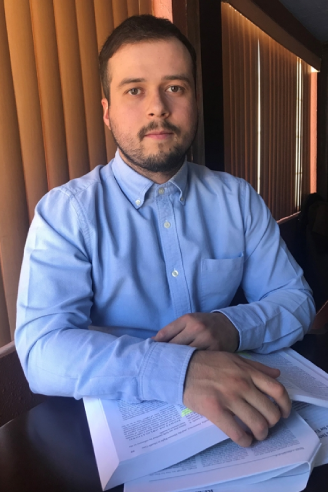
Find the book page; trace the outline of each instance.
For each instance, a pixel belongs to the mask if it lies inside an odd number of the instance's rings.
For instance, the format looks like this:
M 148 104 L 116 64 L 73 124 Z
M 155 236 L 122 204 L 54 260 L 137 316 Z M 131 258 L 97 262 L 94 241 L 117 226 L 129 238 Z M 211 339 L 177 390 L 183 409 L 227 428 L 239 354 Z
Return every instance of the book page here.
M 328 407 L 328 374 L 291 349 L 286 349 L 268 354 L 259 354 L 252 352 L 243 352 L 239 354 L 246 358 L 259 362 L 268 366 L 277 368 L 282 372 L 278 379 L 286 388 L 291 399 L 298 401 L 303 401 L 321 406 Z
M 307 484 L 310 474 L 310 470 L 303 473 L 294 474 L 297 470 L 293 469 L 291 476 L 280 476 L 256 483 L 243 483 L 243 480 L 227 482 L 228 483 L 211 485 L 210 488 L 200 489 L 191 489 L 185 492 L 278 492 L 298 492 L 304 490 Z
M 127 403 L 122 400 L 117 401 L 109 400 L 102 400 L 102 405 L 111 430 L 112 437 L 115 444 L 117 453 L 121 461 L 129 459 L 147 452 L 152 451 L 181 439 L 188 437 L 197 431 L 212 427 L 214 431 L 221 434 L 215 443 L 227 438 L 225 434 L 204 417 L 190 410 L 182 405 L 174 405 L 158 401 L 149 401 L 135 404 Z
M 242 448 L 229 439 L 171 467 L 125 484 L 125 492 L 173 492 L 179 490 L 192 490 L 205 488 L 210 489 L 212 484 L 217 484 L 239 479 L 252 483 L 277 476 L 283 473 L 290 471 L 294 468 L 298 468 L 298 473 L 306 473 L 311 471 L 308 463 L 312 461 L 320 445 L 319 440 L 312 430 L 296 412 L 292 412 L 291 416 L 286 420 L 282 419 L 275 427 L 271 429 L 268 438 L 262 442 L 256 441 L 248 448 Z
M 314 466 L 319 466 L 328 463 L 328 412 L 326 408 L 321 407 L 306 403 L 302 402 L 293 402 L 293 407 L 301 416 L 314 431 L 317 435 L 320 440 L 321 447 L 318 453 L 315 458 Z

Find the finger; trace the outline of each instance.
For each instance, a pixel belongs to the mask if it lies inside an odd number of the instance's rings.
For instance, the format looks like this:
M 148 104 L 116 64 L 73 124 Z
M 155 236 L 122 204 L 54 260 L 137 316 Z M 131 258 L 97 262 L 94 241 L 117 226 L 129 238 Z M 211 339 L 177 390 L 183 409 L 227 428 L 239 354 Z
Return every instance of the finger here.
M 192 345 L 195 341 L 195 335 L 190 329 L 186 328 L 183 330 L 177 335 L 170 340 L 169 339 L 169 343 L 173 343 L 183 345 L 187 345 L 194 346 L 198 348 L 199 348 L 198 345 Z
M 174 343 L 182 345 L 188 345 L 191 347 L 196 348 L 200 350 L 219 350 L 219 339 L 213 339 L 209 330 L 200 330 L 194 325 L 187 325 L 177 336 L 170 340 L 170 343 Z
M 241 357 L 242 360 L 247 364 L 260 371 L 268 376 L 272 378 L 276 378 L 280 376 L 280 371 L 279 369 L 270 367 L 263 364 L 259 362 L 254 361 Z
M 192 347 L 196 348 L 200 350 L 219 350 L 220 346 L 219 343 L 219 339 L 213 339 L 208 331 L 204 331 L 204 332 L 198 334 L 194 336 L 194 340 L 193 340 L 188 344 Z
M 253 435 L 258 441 L 263 440 L 267 437 L 269 430 L 271 426 L 265 416 L 260 412 L 258 408 L 249 403 L 245 400 L 239 399 L 236 403 L 236 408 L 231 407 L 231 411 L 247 426 Z M 277 408 L 278 418 L 275 423 L 279 420 L 280 416 L 279 410 Z M 274 408 L 274 405 L 271 401 L 271 404 Z
M 160 330 L 158 332 L 154 338 L 155 341 L 162 342 L 168 342 L 181 332 L 185 327 L 185 322 L 180 318 L 178 318 L 164 327 Z
M 248 393 L 245 397 L 245 401 L 261 415 L 265 420 L 267 424 L 270 428 L 277 424 L 282 416 L 280 409 L 268 396 L 257 390 L 257 391 L 252 393 Z M 244 422 L 248 425 L 246 421 Z
M 243 447 L 249 447 L 253 440 L 253 436 L 246 432 L 241 425 L 235 418 L 233 413 L 227 410 L 223 411 L 225 412 L 220 412 L 219 417 L 216 413 L 212 417 L 207 415 L 207 418 L 223 431 L 227 436 L 231 438 L 234 442 Z
M 291 409 L 291 401 L 287 392 L 287 391 L 283 385 L 274 379 L 256 370 L 251 376 L 253 382 L 258 389 L 267 395 L 273 398 L 273 399 L 277 404 L 283 417 L 286 418 L 289 416 Z

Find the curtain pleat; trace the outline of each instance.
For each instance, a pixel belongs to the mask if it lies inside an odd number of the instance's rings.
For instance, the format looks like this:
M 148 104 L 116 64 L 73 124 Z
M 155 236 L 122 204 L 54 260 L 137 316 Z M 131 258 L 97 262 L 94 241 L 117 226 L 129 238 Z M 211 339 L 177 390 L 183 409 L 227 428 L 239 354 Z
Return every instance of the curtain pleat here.
M 297 57 L 281 46 L 260 30 L 261 68 L 261 124 L 262 130 L 261 137 L 261 186 L 260 191 L 274 217 L 278 220 L 295 212 L 295 200 L 296 122 Z
M 271 38 L 243 16 L 227 3 L 222 3 L 223 71 L 225 154 L 225 170 L 248 181 L 261 194 L 274 216 L 277 220 L 297 212 L 300 206 L 301 196 L 306 196 L 310 191 L 310 162 L 311 158 L 310 145 L 311 128 L 310 124 L 311 106 L 311 67 Z M 297 147 L 297 134 L 300 133 L 300 152 Z M 299 78 L 297 74 L 300 62 L 302 68 Z M 298 97 L 299 92 L 302 100 L 299 104 Z M 300 124 L 297 129 L 297 120 Z
M 89 166 L 85 108 L 83 91 L 82 74 L 80 51 L 75 3 L 75 0 L 54 0 L 54 9 L 60 72 L 62 90 L 68 159 L 69 165 L 69 175 L 70 179 L 78 177 L 86 173 L 90 170 Z
M 311 67 L 306 63 L 302 60 L 303 88 L 303 130 L 302 153 L 303 157 L 302 168 L 302 188 L 301 186 L 302 195 L 305 196 L 311 191 L 311 167 L 307 163 L 311 162 L 311 142 L 310 138 L 304 138 L 305 136 L 310 135 L 311 131 L 310 129 L 311 115 Z
M 93 0 L 77 0 L 76 5 L 77 19 L 79 42 L 81 61 L 84 101 L 86 122 L 87 137 L 89 153 L 89 163 L 90 169 L 107 161 L 105 139 L 105 133 L 102 119 L 101 92 L 101 86 L 98 71 L 98 59 L 97 61 L 98 49 Z
M 49 189 L 69 181 L 68 161 L 66 145 L 65 125 L 60 75 L 53 4 L 52 0 L 30 0 L 30 5 L 36 64 L 39 89 L 39 95 L 41 103 L 41 114 L 48 184 Z
M 28 0 L 17 0 L 13 2 L 9 0 L 5 0 L 5 11 L 13 80 L 16 102 L 22 155 L 29 216 L 31 221 L 36 203 L 48 191 L 44 149 L 37 75 L 36 70 L 30 12 Z
M 139 14 L 147 14 L 152 13 L 152 1 L 150 0 L 139 0 Z
M 128 7 L 127 2 L 120 0 L 112 0 L 114 28 L 116 27 L 125 20 L 128 16 Z
M 130 18 L 130 16 L 138 15 L 139 13 L 139 0 L 127 0 L 127 14 Z
M 222 15 L 223 19 L 222 26 L 224 77 L 223 81 L 224 89 L 224 127 L 225 149 L 225 170 L 230 173 L 244 178 L 256 188 L 257 143 L 257 117 L 256 106 L 258 94 L 257 89 L 257 53 L 258 49 L 257 34 L 257 29 L 252 23 L 245 23 L 243 17 L 227 4 L 222 4 Z
M 99 52 L 108 36 L 108 33 L 112 32 L 114 28 L 113 15 L 112 0 L 94 0 L 95 18 L 98 52 Z M 115 154 L 116 146 L 112 134 L 103 123 L 103 126 L 105 134 L 106 149 L 107 161 L 111 160 Z
M 116 147 L 112 135 L 103 124 L 100 100 L 102 96 L 98 72 L 98 52 L 113 28 L 129 16 L 141 13 L 152 13 L 151 0 L 0 0 L 0 58 L 1 62 L 0 79 L 0 347 L 14 338 L 17 289 L 25 239 L 37 203 L 47 191 L 87 172 L 99 164 L 106 164 L 114 155 Z
M 0 58 L 1 62 L 0 79 L 0 251 L 1 273 L 0 283 L 2 282 L 1 292 L 5 295 L 5 307 L 3 304 L 3 294 L 1 294 L 1 301 L 0 328 L 2 332 L 1 338 L 4 342 L 10 334 L 8 331 L 10 325 L 11 337 L 14 332 L 17 289 L 20 267 L 24 244 L 29 222 L 20 139 L 14 89 L 12 76 L 4 6 L 4 1 L 0 0 Z M 30 125 L 28 119 L 25 124 Z

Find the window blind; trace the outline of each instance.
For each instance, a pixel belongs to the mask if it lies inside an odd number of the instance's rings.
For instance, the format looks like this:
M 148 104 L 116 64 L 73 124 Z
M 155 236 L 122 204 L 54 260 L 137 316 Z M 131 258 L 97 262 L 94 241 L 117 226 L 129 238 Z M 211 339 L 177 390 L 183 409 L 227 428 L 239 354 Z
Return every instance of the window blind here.
M 27 232 L 37 202 L 50 189 L 86 173 L 99 164 L 105 164 L 114 156 L 115 146 L 110 132 L 106 131 L 102 120 L 101 89 L 98 72 L 98 52 L 110 32 L 127 17 L 136 14 L 152 13 L 152 0 L 0 0 L 0 58 L 1 62 L 0 79 L 0 347 L 10 342 L 14 333 L 17 290 L 22 256 Z

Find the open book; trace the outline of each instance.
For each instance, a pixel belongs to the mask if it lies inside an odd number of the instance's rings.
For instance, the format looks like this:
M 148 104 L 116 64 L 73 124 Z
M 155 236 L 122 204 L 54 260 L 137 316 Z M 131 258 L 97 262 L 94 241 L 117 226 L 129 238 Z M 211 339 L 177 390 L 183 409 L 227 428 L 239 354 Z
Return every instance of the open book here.
M 124 492 L 180 491 L 195 492 L 249 492 L 297 492 L 305 489 L 312 467 L 328 463 L 328 413 L 326 408 L 302 402 L 294 402 L 292 415 L 286 421 L 282 421 L 272 429 L 267 439 L 262 442 L 257 442 L 251 447 L 246 449 L 240 448 L 230 440 L 225 441 L 202 452 L 190 459 L 162 471 L 125 484 Z M 303 423 L 299 416 L 296 420 L 297 413 L 304 419 Z M 309 427 L 317 434 L 317 440 Z M 200 484 L 195 490 L 196 483 Z M 211 456 L 211 461 L 206 458 Z
M 294 401 L 301 401 L 328 408 L 328 374 L 303 357 L 292 349 L 288 348 L 283 350 L 264 355 L 251 352 L 245 352 L 238 354 L 242 356 L 280 370 L 281 374 L 278 379 L 286 388 L 290 397 Z
M 129 404 L 123 401 L 107 400 L 96 398 L 83 398 L 102 487 L 106 490 L 122 483 L 131 481 L 162 470 L 185 460 L 227 439 L 226 435 L 204 417 L 197 414 L 183 406 L 173 405 L 158 401 Z M 246 357 L 280 369 L 282 374 L 279 379 L 285 386 L 291 399 L 328 407 L 328 375 L 291 349 L 287 349 L 266 355 L 247 353 L 240 354 Z M 296 450 L 287 453 L 294 461 L 288 465 L 290 469 L 276 473 L 276 482 L 285 475 L 284 484 L 287 483 L 290 471 L 301 480 L 307 480 L 311 470 L 312 462 L 319 448 L 319 442 L 315 433 L 298 416 L 290 420 L 283 421 L 276 426 L 278 437 L 283 434 L 284 425 L 293 426 L 290 430 L 297 440 L 303 439 L 300 429 L 313 435 L 313 449 L 305 444 L 296 446 Z M 256 466 L 248 479 L 252 486 L 266 476 L 272 478 L 274 472 L 268 470 L 276 465 L 276 456 L 273 463 L 269 452 L 265 459 L 253 460 Z M 241 450 L 237 445 L 228 441 L 219 446 L 228 446 Z M 246 457 L 246 469 L 251 469 Z M 281 455 L 285 464 L 286 453 Z M 211 481 L 219 487 L 219 481 Z M 268 467 L 260 470 L 262 464 Z M 259 444 L 269 443 L 268 439 Z M 159 491 L 158 487 L 149 490 Z M 204 485 L 212 482 L 205 480 Z M 147 491 L 142 487 L 137 490 Z M 185 489 L 192 489 L 189 484 Z M 256 475 L 263 478 L 254 479 Z M 127 483 L 126 487 L 134 486 Z
M 227 439 L 227 435 L 204 417 L 181 405 L 173 405 L 158 401 L 152 401 L 135 404 L 129 404 L 121 400 L 103 400 L 96 398 L 84 398 L 84 404 L 88 421 L 102 487 L 106 490 L 122 483 L 162 469 L 190 457 L 212 445 Z
M 124 492 L 164 492 L 213 490 L 214 491 L 228 490 L 232 492 L 243 490 L 250 492 L 257 484 L 261 484 L 262 490 L 267 490 L 267 483 L 273 479 L 275 484 L 279 483 L 278 478 L 287 477 L 297 477 L 297 491 L 304 489 L 311 471 L 313 461 L 320 447 L 320 442 L 316 434 L 294 410 L 288 420 L 282 420 L 271 430 L 266 440 L 254 443 L 248 448 L 242 448 L 229 439 L 205 450 L 197 455 L 169 468 L 125 484 Z M 293 492 L 293 486 L 287 492 Z

